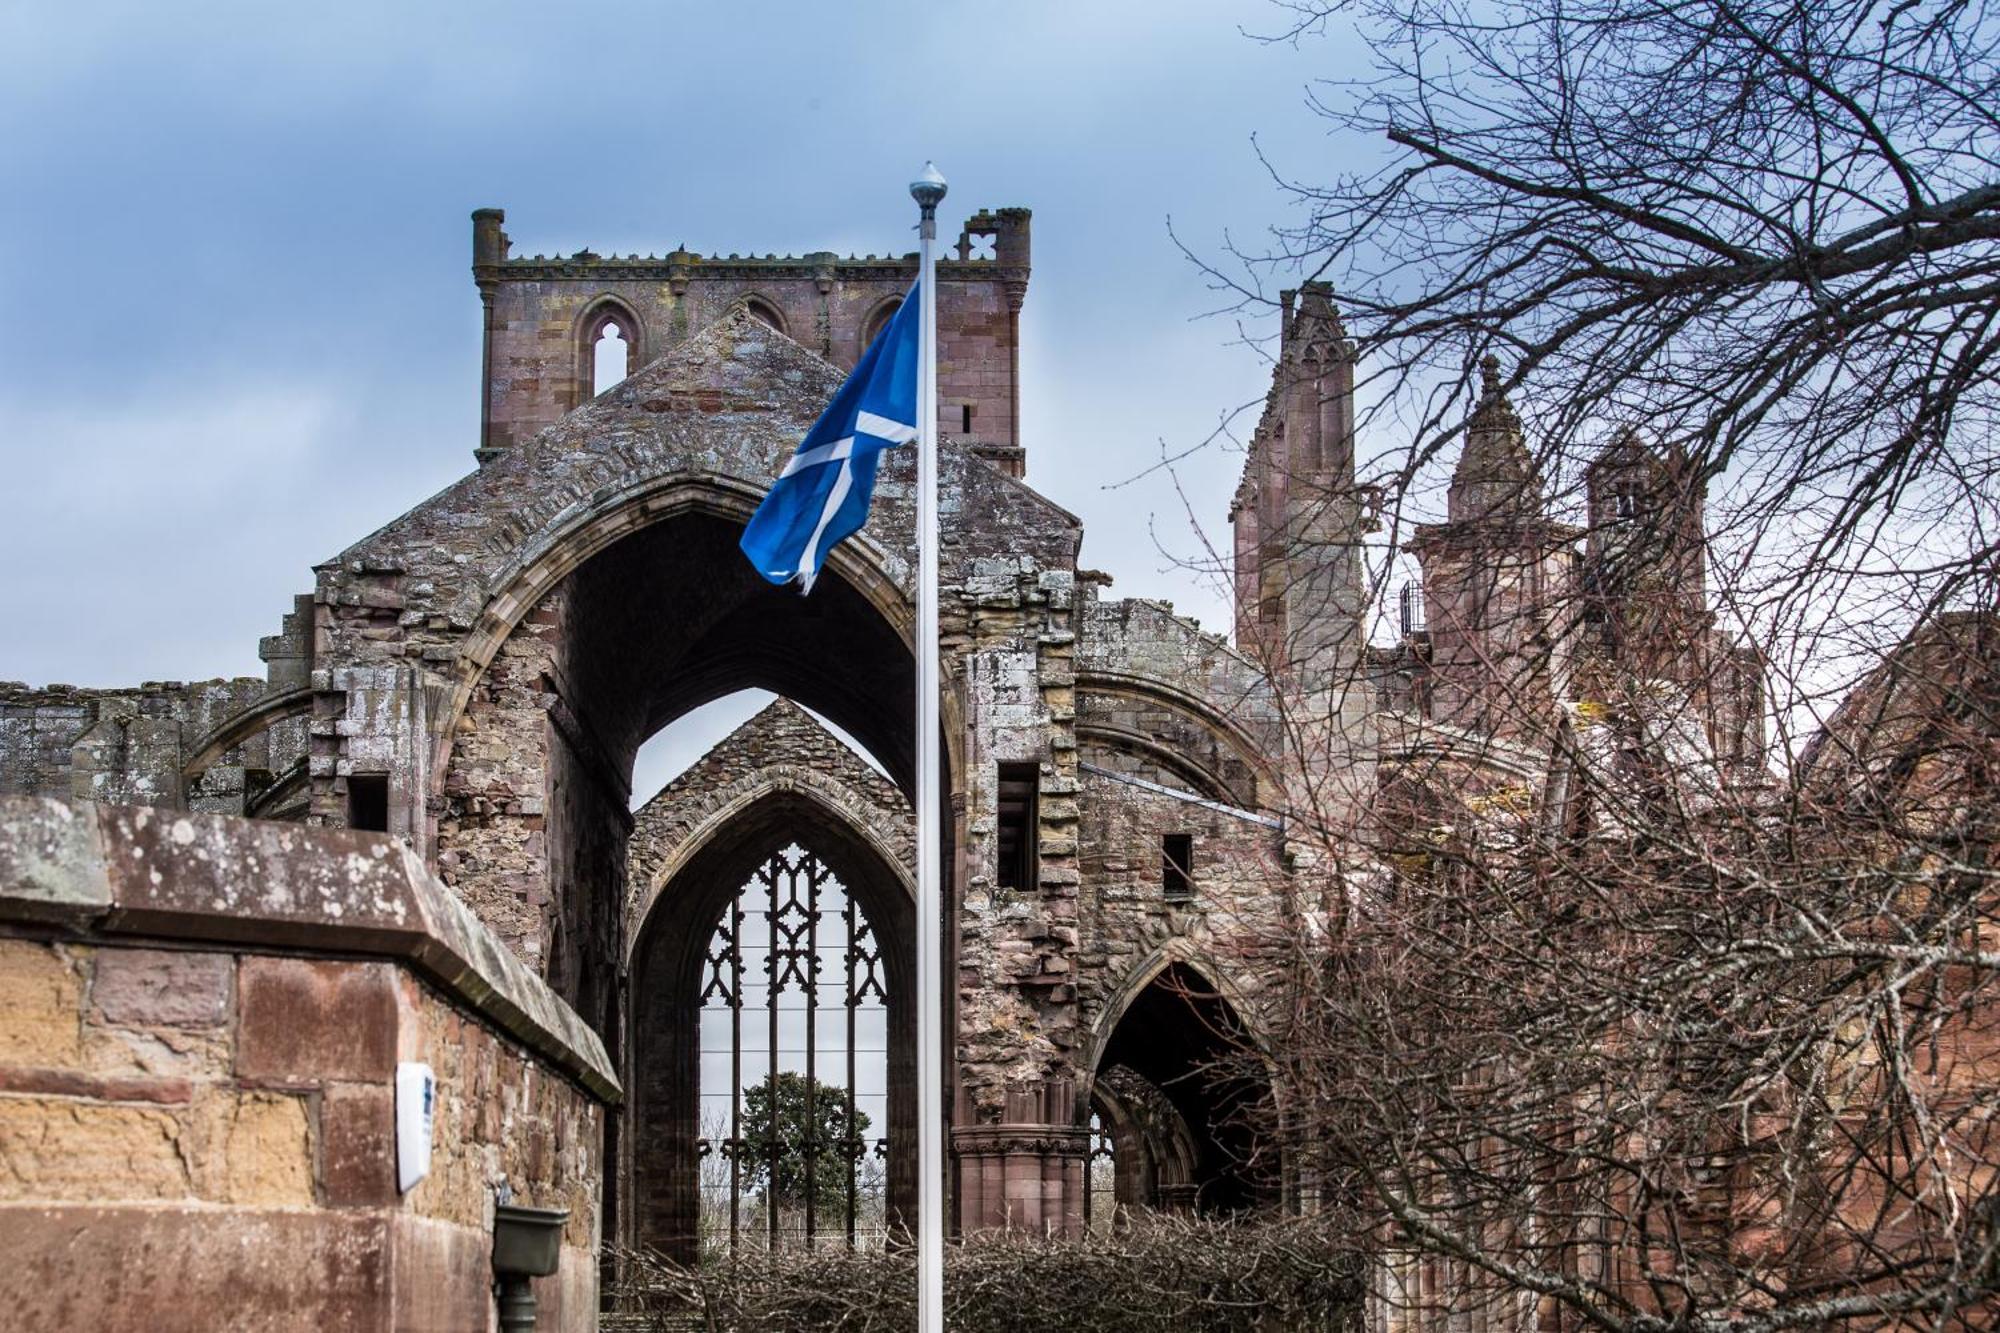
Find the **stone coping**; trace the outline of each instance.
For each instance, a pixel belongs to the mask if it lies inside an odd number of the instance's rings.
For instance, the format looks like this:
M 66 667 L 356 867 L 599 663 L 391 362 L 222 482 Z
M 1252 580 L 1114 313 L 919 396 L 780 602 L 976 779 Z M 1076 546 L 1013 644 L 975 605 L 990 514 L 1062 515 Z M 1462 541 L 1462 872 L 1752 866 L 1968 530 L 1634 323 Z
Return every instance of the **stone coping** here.
M 121 937 L 392 958 L 406 962 L 457 1001 L 503 1030 L 606 1102 L 620 1101 L 623 1092 L 599 1037 L 398 840 L 386 835 L 242 818 L 39 798 L 0 798 L 0 922 L 40 922 L 115 940 Z

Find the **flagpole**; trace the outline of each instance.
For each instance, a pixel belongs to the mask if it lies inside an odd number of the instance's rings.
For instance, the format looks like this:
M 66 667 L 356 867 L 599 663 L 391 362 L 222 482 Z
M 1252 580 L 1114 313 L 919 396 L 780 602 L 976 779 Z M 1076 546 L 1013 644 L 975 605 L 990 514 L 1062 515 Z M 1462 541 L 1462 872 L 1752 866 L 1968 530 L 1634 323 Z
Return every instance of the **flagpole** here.
M 920 207 L 920 341 L 917 419 L 919 450 L 917 524 L 919 567 L 915 641 L 917 781 L 916 785 L 918 1173 L 918 1333 L 943 1333 L 944 1147 L 942 992 L 939 959 L 942 945 L 939 728 L 938 521 L 936 437 L 936 291 L 933 253 L 937 206 L 946 194 L 946 182 L 929 161 L 909 190 Z

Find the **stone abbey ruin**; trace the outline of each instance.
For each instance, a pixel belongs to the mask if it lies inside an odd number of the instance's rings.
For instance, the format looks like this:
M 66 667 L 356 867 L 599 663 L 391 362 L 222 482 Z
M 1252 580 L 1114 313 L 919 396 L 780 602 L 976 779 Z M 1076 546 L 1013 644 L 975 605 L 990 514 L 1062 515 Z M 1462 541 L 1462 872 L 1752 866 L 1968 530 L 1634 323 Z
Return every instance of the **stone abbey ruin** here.
M 605 1246 L 643 1246 L 690 1259 L 803 1231 L 833 1237 L 907 1218 L 915 1202 L 912 845 L 913 459 L 890 453 L 866 532 L 837 549 L 811 597 L 762 583 L 735 542 L 766 486 L 912 280 L 915 258 L 515 255 L 495 209 L 473 214 L 473 274 L 485 314 L 483 421 L 473 471 L 319 565 L 261 650 L 266 677 L 97 688 L 0 686 L 0 1094 L 6 1306 L 43 1328 L 173 1328 L 198 1309 L 277 1312 L 327 1328 L 459 1327 L 487 1306 L 494 1198 L 566 1210 L 559 1271 L 536 1282 L 544 1327 L 594 1327 Z M 1031 487 L 1019 418 L 1019 316 L 1030 285 L 1030 213 L 1009 208 L 973 215 L 940 267 L 942 538 L 951 1228 L 965 1238 L 1003 1227 L 1074 1235 L 1109 1208 L 1221 1215 L 1305 1206 L 1313 1183 L 1244 1109 L 1273 1094 L 1244 1073 L 1204 1076 L 1281 1029 L 1293 937 L 1322 905 L 1339 831 L 1426 818 L 1438 795 L 1564 817 L 1564 757 L 1623 754 L 1601 708 L 1623 678 L 1682 686 L 1655 736 L 1728 785 L 1760 781 L 1765 726 L 1757 654 L 1718 631 L 1704 592 L 1703 502 L 1670 453 L 1627 439 L 1597 459 L 1581 526 L 1551 518 L 1515 412 L 1490 378 L 1456 458 L 1447 518 L 1408 540 L 1424 574 L 1392 642 L 1375 633 L 1361 547 L 1378 522 L 1376 495 L 1355 481 L 1354 352 L 1324 286 L 1286 294 L 1273 384 L 1234 499 L 1235 632 L 1211 634 L 1083 564 L 1080 522 Z M 630 789 L 638 747 L 689 710 L 749 687 L 781 696 L 658 794 Z M 805 1173 L 780 1190 L 778 1153 L 749 1110 L 780 1049 L 809 1101 Z M 395 1070 L 412 1061 L 436 1073 L 429 1176 L 405 1192 L 395 1176 Z M 605 337 L 625 345 L 630 374 L 593 393 Z M 1523 720 L 1525 687 L 1568 740 Z M 852 736 L 881 766 L 863 764 L 814 715 Z

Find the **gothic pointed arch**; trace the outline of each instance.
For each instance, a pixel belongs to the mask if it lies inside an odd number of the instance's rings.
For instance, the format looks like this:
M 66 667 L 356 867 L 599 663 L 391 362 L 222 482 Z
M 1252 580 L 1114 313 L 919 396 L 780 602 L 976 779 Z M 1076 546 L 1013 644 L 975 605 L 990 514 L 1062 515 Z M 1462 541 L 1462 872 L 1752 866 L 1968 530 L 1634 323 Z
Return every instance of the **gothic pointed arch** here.
M 736 912 L 767 913 L 769 973 L 778 976 L 779 916 L 790 913 L 803 921 L 813 910 L 781 896 L 778 879 L 798 874 L 800 856 L 810 859 L 813 874 L 837 876 L 843 893 L 868 922 L 886 1010 L 887 1060 L 883 1146 L 885 1226 L 915 1217 L 915 1109 L 914 908 L 904 880 L 846 818 L 798 792 L 773 791 L 734 816 L 671 876 L 639 926 L 631 963 L 632 1002 L 626 1084 L 630 1101 L 622 1141 L 618 1197 L 628 1201 L 613 1224 L 620 1238 L 690 1262 L 699 1256 L 703 1234 L 699 1176 L 704 1136 L 701 1115 L 704 1080 L 741 1076 L 703 1069 L 703 983 L 715 981 L 717 925 L 750 885 L 769 887 L 770 907 L 753 901 Z M 795 960 L 784 966 L 803 983 L 814 969 Z M 760 962 L 738 958 L 736 976 L 754 975 Z M 780 1022 L 773 1008 L 770 1032 L 777 1035 Z
M 861 333 L 856 349 L 856 359 L 875 340 L 900 308 L 904 298 L 900 296 L 890 296 L 878 300 L 869 310 L 860 325 Z
M 656 902 L 669 884 L 717 838 L 726 837 L 748 813 L 776 798 L 807 803 L 825 818 L 840 822 L 884 864 L 914 901 L 914 827 L 908 800 L 892 782 L 868 765 L 795 703 L 780 697 L 749 719 L 646 802 L 636 814 L 631 846 L 626 939 L 629 954 Z
M 1089 1107 L 1124 1123 L 1126 1191 L 1150 1204 L 1218 1214 L 1240 1212 L 1275 1199 L 1278 1166 L 1260 1128 L 1273 1094 L 1268 1077 L 1258 1072 L 1257 1044 L 1240 1006 L 1189 960 L 1191 948 L 1167 947 L 1137 968 L 1100 1016 L 1091 1046 Z M 1161 1177 L 1169 1160 L 1183 1162 L 1185 1178 Z M 1148 1105 L 1135 1091 L 1156 1089 L 1162 1100 Z M 1179 1158 L 1167 1153 L 1169 1143 L 1181 1144 Z
M 1086 1037 L 1084 1069 L 1093 1074 L 1103 1063 L 1105 1050 L 1113 1034 L 1135 1002 L 1160 981 L 1177 971 L 1199 982 L 1203 992 L 1212 992 L 1233 1013 L 1243 1038 L 1260 1051 L 1268 1048 L 1252 998 L 1221 963 L 1184 934 L 1167 939 L 1132 965 L 1098 1005 Z
M 790 336 L 788 323 L 779 304 L 775 301 L 760 294 L 753 293 L 742 298 L 742 305 L 751 318 L 786 336 Z
M 625 365 L 620 379 L 628 376 L 646 363 L 648 342 L 646 328 L 633 306 L 618 295 L 603 293 L 589 300 L 579 312 L 574 325 L 573 338 L 575 353 L 574 381 L 579 388 L 575 406 L 589 401 L 595 394 L 597 344 L 609 329 L 616 329 L 625 346 Z

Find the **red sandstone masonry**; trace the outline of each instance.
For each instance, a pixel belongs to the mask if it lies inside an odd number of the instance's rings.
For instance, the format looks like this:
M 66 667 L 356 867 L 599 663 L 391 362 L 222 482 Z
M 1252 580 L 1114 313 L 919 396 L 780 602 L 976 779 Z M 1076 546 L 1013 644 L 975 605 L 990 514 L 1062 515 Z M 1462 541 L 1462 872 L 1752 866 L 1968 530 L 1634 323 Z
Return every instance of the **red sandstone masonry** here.
M 90 993 L 95 1017 L 103 1022 L 183 1028 L 215 1027 L 228 1019 L 231 1005 L 231 972 L 225 961 L 209 956 L 159 950 L 131 949 L 103 956 L 99 961 Z
M 393 1085 L 359 1083 L 333 1083 L 326 1086 L 320 1113 L 321 1188 L 324 1202 L 336 1206 L 391 1206 L 397 1197 Z
M 11 1240 L 0 1296 L 12 1328 L 37 1329 L 485 1328 L 490 1314 L 488 1252 L 494 1187 L 505 1181 L 520 1202 L 571 1209 L 561 1274 L 538 1282 L 545 1328 L 594 1328 L 604 1104 L 618 1089 L 598 1041 L 456 903 L 385 840 L 199 816 L 158 821 L 149 812 L 0 800 L 0 1232 Z M 396 1192 L 392 1078 L 397 1059 L 426 1060 L 439 1076 L 432 1172 L 407 1195 Z
M 325 962 L 292 958 L 245 958 L 240 971 L 241 1008 L 235 1074 L 245 1081 L 277 1084 L 331 1080 L 387 1081 L 393 1078 L 397 1057 L 398 1006 L 396 969 L 390 965 Z

